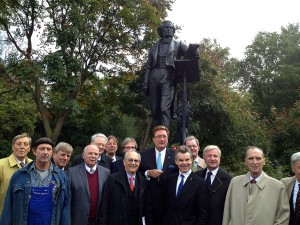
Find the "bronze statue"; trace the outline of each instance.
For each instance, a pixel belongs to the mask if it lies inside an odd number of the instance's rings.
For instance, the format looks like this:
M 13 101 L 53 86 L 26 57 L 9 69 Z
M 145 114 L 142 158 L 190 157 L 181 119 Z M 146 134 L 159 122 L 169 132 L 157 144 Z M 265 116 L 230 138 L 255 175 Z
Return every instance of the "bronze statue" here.
M 177 118 L 176 111 L 177 110 L 176 93 L 177 79 L 175 75 L 176 72 L 175 61 L 186 58 L 199 58 L 199 54 L 198 50 L 193 51 L 191 56 L 187 46 L 180 41 L 174 40 L 175 27 L 171 21 L 164 21 L 157 29 L 160 39 L 158 42 L 153 45 L 149 51 L 148 60 L 144 80 L 144 86 L 143 88 L 146 95 L 150 97 L 151 112 L 153 120 L 152 126 L 163 125 L 170 129 L 171 118 Z

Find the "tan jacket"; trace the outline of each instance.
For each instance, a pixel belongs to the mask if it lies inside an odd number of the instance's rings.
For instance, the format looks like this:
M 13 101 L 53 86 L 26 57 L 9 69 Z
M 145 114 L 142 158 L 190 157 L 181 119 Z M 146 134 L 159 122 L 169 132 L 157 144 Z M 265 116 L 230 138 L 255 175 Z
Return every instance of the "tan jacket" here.
M 263 172 L 261 177 L 256 184 L 251 184 L 249 181 L 250 174 L 249 173 L 232 178 L 226 197 L 223 218 L 223 225 L 288 225 L 290 214 L 289 199 L 284 185 L 279 181 L 269 176 Z
M 288 177 L 281 179 L 281 182 L 285 185 L 289 199 L 291 197 L 294 186 L 296 179 L 296 177 L 294 176 L 292 177 Z
M 11 178 L 14 173 L 21 167 L 17 161 L 13 154 L 9 155 L 11 156 L 1 159 L 0 160 L 0 216 L 2 213 L 2 211 L 5 199 L 6 194 L 9 184 Z M 27 164 L 32 161 L 32 160 L 27 157 L 26 158 L 26 164 Z

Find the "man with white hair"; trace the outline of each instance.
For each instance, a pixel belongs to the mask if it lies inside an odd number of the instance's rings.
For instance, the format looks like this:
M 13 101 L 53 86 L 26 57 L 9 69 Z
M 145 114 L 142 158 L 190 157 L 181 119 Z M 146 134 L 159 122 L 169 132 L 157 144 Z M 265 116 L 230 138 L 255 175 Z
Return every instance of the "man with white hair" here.
M 249 172 L 243 175 L 237 176 L 232 179 L 228 189 L 224 208 L 223 225 L 242 225 L 246 224 L 267 225 L 289 225 L 290 210 L 287 192 L 283 183 L 269 176 L 263 172 L 263 167 L 265 164 L 265 159 L 263 151 L 260 148 L 253 146 L 247 148 L 245 159 L 245 163 L 248 168 Z
M 223 214 L 224 208 L 224 204 L 226 196 L 230 181 L 232 177 L 230 175 L 220 168 L 221 152 L 218 146 L 214 145 L 209 145 L 204 148 L 203 153 L 203 157 L 205 162 L 208 167 L 203 170 L 197 171 L 196 174 L 205 179 L 208 187 L 209 211 L 208 225 L 222 225 Z
M 287 190 L 288 196 L 290 199 L 290 218 L 289 225 L 296 225 L 300 224 L 300 152 L 295 152 L 291 157 L 291 168 L 295 176 L 291 177 L 287 177 L 282 179 L 281 181 L 285 186 Z

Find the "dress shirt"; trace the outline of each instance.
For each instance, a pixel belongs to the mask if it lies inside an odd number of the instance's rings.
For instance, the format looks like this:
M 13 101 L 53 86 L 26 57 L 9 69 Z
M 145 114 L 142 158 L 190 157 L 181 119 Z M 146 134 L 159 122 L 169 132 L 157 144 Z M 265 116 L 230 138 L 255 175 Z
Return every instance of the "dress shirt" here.
M 219 167 L 211 171 L 208 170 L 210 169 L 207 169 L 205 177 L 205 181 L 206 180 L 208 172 L 211 172 L 212 173 L 210 178 L 211 180 L 211 184 L 212 184 L 215 178 L 218 171 Z
M 85 164 L 85 168 L 88 173 L 92 173 L 90 171 L 92 168 L 94 172 L 95 172 L 97 168 L 97 163 L 95 166 L 91 168 L 89 167 Z
M 293 210 L 295 210 L 296 206 L 296 202 L 297 196 L 299 189 L 299 184 L 298 186 L 299 183 L 296 179 L 295 185 L 294 183 L 293 196 Z
M 160 151 L 161 155 L 161 156 L 162 168 L 163 166 L 166 153 L 166 147 L 164 150 Z M 150 177 L 147 176 L 148 172 L 148 171 L 149 170 L 145 171 L 145 176 L 147 180 L 150 180 Z M 157 162 L 157 160 L 159 151 L 156 149 L 155 150 L 156 157 L 155 158 Z M 152 169 L 157 169 L 155 168 L 154 168 Z
M 135 186 L 135 182 L 136 174 L 132 175 L 131 175 L 126 172 L 127 177 L 128 179 L 127 178 L 129 185 L 130 183 L 130 177 L 132 176 L 134 178 L 133 181 L 134 186 Z
M 181 174 L 184 175 L 184 179 L 183 184 L 187 181 L 186 180 L 191 173 L 192 172 L 191 168 L 188 172 L 184 173 L 179 172 L 179 175 L 177 180 L 176 191 L 177 192 L 179 184 L 180 184 L 182 177 L 181 179 Z
M 260 179 L 262 175 L 258 176 L 259 177 L 253 178 L 250 174 L 249 183 L 252 179 L 256 180 L 257 183 Z

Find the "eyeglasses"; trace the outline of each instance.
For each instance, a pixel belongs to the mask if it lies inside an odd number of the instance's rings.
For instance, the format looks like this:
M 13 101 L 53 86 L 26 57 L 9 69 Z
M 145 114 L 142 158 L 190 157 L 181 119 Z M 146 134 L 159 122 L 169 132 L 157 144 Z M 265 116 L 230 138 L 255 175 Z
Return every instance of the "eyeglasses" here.
M 128 150 L 132 150 L 130 149 L 134 150 L 137 148 L 132 146 L 131 146 L 128 146 L 124 147 L 124 149 Z
M 195 145 L 188 145 L 187 147 L 191 149 L 193 148 L 197 148 L 199 146 Z
M 133 163 L 133 162 L 137 164 L 138 163 L 141 161 L 137 159 L 128 158 L 130 159 L 126 159 L 129 163 Z
M 214 184 L 212 187 L 212 185 L 209 187 L 207 188 L 213 192 L 215 192 L 222 186 L 222 182 L 218 176 L 215 176 L 213 183 Z M 216 179 L 216 183 L 215 181 Z
M 165 135 L 158 135 L 153 137 L 156 137 L 154 138 L 161 139 L 167 139 L 169 137 Z
M 24 147 L 28 147 L 29 145 L 29 143 L 25 142 L 19 142 L 15 143 L 17 145 L 15 146 L 22 147 L 20 146 L 24 145 Z

